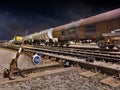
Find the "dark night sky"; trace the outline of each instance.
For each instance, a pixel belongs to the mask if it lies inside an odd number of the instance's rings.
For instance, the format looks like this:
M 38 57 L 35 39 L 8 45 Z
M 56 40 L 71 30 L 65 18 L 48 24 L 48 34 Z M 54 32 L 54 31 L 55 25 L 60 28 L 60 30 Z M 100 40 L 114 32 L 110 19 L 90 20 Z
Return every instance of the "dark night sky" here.
M 8 40 L 12 39 L 14 35 L 24 35 L 27 29 L 29 34 L 40 31 L 46 29 L 54 27 L 68 23 L 74 21 L 79 20 L 79 19 L 94 15 L 118 8 L 120 8 L 120 0 L 0 0 L 0 40 Z

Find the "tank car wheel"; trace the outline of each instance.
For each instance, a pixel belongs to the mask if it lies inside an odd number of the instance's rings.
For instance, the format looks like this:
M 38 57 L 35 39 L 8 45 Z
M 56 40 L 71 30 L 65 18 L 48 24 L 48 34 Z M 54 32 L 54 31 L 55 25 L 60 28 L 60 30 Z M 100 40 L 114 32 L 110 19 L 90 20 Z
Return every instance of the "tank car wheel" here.
M 69 47 L 69 44 L 66 44 L 66 47 Z
M 98 45 L 101 49 L 106 49 L 106 45 L 104 41 L 100 41 L 99 40 Z
M 114 47 L 114 45 L 112 45 L 108 46 L 109 49 L 113 49 Z

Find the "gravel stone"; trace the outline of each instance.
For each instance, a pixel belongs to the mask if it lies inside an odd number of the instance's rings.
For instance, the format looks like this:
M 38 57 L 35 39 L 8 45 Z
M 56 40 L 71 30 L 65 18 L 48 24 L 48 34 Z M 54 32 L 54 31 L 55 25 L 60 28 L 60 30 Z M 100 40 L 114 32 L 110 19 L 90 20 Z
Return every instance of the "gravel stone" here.
M 120 87 L 116 87 L 116 88 L 108 86 L 108 85 L 101 84 L 99 81 L 104 77 L 103 75 L 99 75 L 91 78 L 88 78 L 81 76 L 79 71 L 68 71 L 70 72 L 66 72 L 54 74 L 46 76 L 36 78 L 31 80 L 20 82 L 8 84 L 0 85 L 0 90 L 120 90 Z

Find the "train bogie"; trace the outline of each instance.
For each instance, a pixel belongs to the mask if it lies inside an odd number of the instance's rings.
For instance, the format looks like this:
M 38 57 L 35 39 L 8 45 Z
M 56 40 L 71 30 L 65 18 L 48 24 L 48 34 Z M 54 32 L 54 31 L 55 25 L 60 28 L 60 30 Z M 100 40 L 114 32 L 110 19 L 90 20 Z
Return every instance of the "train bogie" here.
M 108 48 L 112 49 L 114 47 L 115 45 L 115 47 L 120 49 L 120 29 L 116 29 L 116 30 L 109 32 L 111 33 L 107 33 L 101 34 L 105 37 L 106 43 L 109 45 L 105 45 L 108 46 Z M 110 44 L 108 44 L 109 42 Z

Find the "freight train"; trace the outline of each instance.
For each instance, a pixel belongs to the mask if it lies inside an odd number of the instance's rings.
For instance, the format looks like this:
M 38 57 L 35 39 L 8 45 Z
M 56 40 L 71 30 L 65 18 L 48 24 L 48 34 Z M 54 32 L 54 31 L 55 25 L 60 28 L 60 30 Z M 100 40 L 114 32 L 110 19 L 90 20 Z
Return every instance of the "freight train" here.
M 115 33 L 114 36 L 111 36 L 110 33 L 112 34 L 111 31 L 115 31 L 120 29 L 120 8 L 100 14 L 86 18 L 67 24 L 45 30 L 41 31 L 42 32 L 37 32 L 33 34 L 26 36 L 25 39 L 24 43 L 27 44 L 34 44 L 38 45 L 42 44 L 54 46 L 69 46 L 69 41 L 73 41 L 90 42 L 96 42 L 100 48 L 104 49 L 105 48 L 113 49 L 115 46 L 119 48 L 120 48 L 120 33 L 115 36 Z M 113 38 L 115 37 L 117 37 L 117 39 Z

